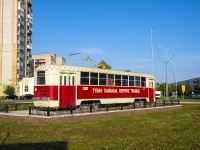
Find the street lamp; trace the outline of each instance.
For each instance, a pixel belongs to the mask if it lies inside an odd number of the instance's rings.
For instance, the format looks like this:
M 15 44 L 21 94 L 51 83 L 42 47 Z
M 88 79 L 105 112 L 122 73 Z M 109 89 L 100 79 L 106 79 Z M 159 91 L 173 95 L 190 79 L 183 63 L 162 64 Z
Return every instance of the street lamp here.
M 154 57 L 153 48 L 152 35 L 152 31 L 154 28 L 152 26 L 151 31 L 151 42 L 152 56 L 152 75 L 154 75 Z
M 176 92 L 177 94 L 177 90 L 176 77 L 176 73 L 172 71 L 169 69 L 168 70 L 174 74 L 174 78 L 175 88 L 175 99 L 177 99 L 177 95 Z
M 166 100 L 169 100 L 168 95 L 168 70 L 167 72 L 168 68 L 168 62 L 173 58 L 175 54 L 168 60 L 164 60 L 157 55 L 165 64 L 166 72 L 166 77 L 165 75 L 166 81 Z
M 166 52 L 166 57 L 165 61 L 162 59 L 157 55 L 165 64 L 166 70 L 166 77 L 165 75 L 166 79 L 166 100 L 169 100 L 168 95 L 168 62 L 172 59 L 175 54 L 169 59 L 167 61 L 167 54 L 168 50 L 178 46 L 178 44 L 174 46 L 167 48 L 161 46 L 157 44 L 156 43 L 157 46 L 165 50 Z
M 177 99 L 177 80 L 176 71 L 177 73 L 176 67 L 176 63 L 173 62 L 173 61 L 169 61 L 175 65 L 174 77 L 175 81 L 175 99 Z

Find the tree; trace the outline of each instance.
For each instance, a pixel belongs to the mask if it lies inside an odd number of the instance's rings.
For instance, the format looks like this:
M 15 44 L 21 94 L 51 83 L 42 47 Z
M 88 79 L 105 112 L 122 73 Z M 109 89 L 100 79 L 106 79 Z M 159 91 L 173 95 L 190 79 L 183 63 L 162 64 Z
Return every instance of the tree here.
M 191 94 L 192 90 L 192 87 L 190 83 L 185 83 L 187 84 L 180 84 L 177 86 L 178 96 L 181 96 L 183 92 L 182 90 L 182 86 L 185 85 L 185 88 L 184 95 L 188 95 L 187 96 Z
M 174 93 L 174 87 L 170 85 L 168 85 L 168 92 L 170 97 L 172 94 L 173 91 Z
M 11 95 L 15 94 L 15 88 L 10 86 L 7 86 L 4 92 L 6 95 Z
M 161 91 L 163 96 L 163 98 L 166 94 L 166 83 L 162 83 L 159 87 L 156 87 L 156 90 Z M 171 96 L 173 91 L 174 91 L 174 87 L 168 84 L 168 95 Z
M 161 91 L 161 87 L 159 86 L 158 86 L 154 89 L 157 91 Z
M 187 96 L 191 94 L 192 90 L 192 87 L 190 83 L 186 83 L 185 86 L 185 92 L 184 92 L 186 96 L 187 94 Z
M 97 68 L 104 69 L 111 69 L 113 68 L 104 61 L 102 60 L 98 63 Z
M 200 90 L 200 80 L 198 80 L 197 88 Z
M 195 92 L 198 93 L 200 92 L 200 80 L 198 80 L 198 82 L 196 86 L 195 87 Z
M 182 92 L 182 85 L 180 84 L 178 84 L 177 87 L 178 96 L 181 96 Z
M 160 86 L 160 90 L 162 93 L 163 98 L 165 95 L 165 90 L 166 84 L 164 83 L 163 82 Z

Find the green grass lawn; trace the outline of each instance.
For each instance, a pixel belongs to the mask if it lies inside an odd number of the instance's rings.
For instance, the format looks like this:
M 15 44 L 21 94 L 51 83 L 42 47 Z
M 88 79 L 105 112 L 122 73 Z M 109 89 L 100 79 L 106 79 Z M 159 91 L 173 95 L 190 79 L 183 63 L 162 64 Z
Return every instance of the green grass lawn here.
M 71 123 L 67 123 L 50 125 L 26 123 L 18 121 L 11 121 L 0 119 L 0 149 L 16 149 L 27 149 L 25 150 L 33 149 L 48 150 L 54 149 L 64 150 L 62 149 L 77 150 L 131 150 L 136 149 L 141 150 L 145 149 L 149 150 L 153 149 L 168 150 L 175 150 L 179 149 L 196 150 L 200 150 L 200 106 L 183 106 L 184 108 L 180 110 L 163 112 L 148 114 L 134 115 L 122 117 L 118 117 L 103 119 L 86 121 Z
M 200 102 L 200 98 L 184 97 L 185 98 L 179 97 L 177 99 L 178 100 L 181 102 Z M 157 102 L 165 100 L 165 96 L 164 98 L 158 99 L 156 99 L 156 103 Z M 169 100 L 173 100 L 171 101 L 177 100 L 174 98 L 169 98 Z

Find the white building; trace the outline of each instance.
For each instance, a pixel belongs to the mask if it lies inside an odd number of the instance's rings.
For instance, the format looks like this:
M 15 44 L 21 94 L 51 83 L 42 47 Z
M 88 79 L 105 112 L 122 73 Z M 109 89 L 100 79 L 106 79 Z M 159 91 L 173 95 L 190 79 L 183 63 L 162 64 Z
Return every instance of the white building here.
M 0 0 L 0 96 L 4 96 L 3 90 L 4 90 L 6 86 L 11 86 L 15 88 L 16 95 L 20 96 L 20 84 L 24 77 L 32 76 L 32 72 L 30 69 L 31 58 L 32 40 L 31 38 L 32 34 L 32 24 L 33 20 L 32 15 L 32 0 Z

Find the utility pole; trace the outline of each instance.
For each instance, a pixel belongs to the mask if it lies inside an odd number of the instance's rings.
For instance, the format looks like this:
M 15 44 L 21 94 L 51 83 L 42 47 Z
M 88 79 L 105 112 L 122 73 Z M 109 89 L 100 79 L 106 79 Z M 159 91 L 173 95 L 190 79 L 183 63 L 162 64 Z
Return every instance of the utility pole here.
M 157 55 L 165 64 L 166 75 L 165 76 L 166 80 L 165 78 L 166 82 L 166 100 L 169 100 L 168 95 L 168 65 L 169 61 L 173 58 L 175 54 L 169 59 L 167 59 L 167 54 L 168 50 L 178 46 L 178 45 L 173 46 L 169 48 L 165 48 L 161 46 L 157 45 L 159 47 L 165 50 L 166 52 L 166 56 L 165 60 L 162 59 Z
M 152 75 L 154 75 L 154 52 L 153 48 L 152 35 L 152 31 L 154 28 L 152 26 L 151 31 L 151 42 L 152 56 Z
M 177 99 L 177 71 L 179 71 L 180 69 L 177 70 L 176 67 L 176 63 L 172 61 L 169 61 L 175 65 L 174 75 L 175 77 L 175 92 L 176 96 L 175 94 L 175 99 Z
M 174 79 L 175 87 L 174 91 L 175 89 L 175 99 L 177 99 L 176 92 L 177 92 L 176 79 L 175 75 L 176 77 L 175 73 L 176 75 L 176 73 L 169 69 L 168 70 L 174 74 Z

